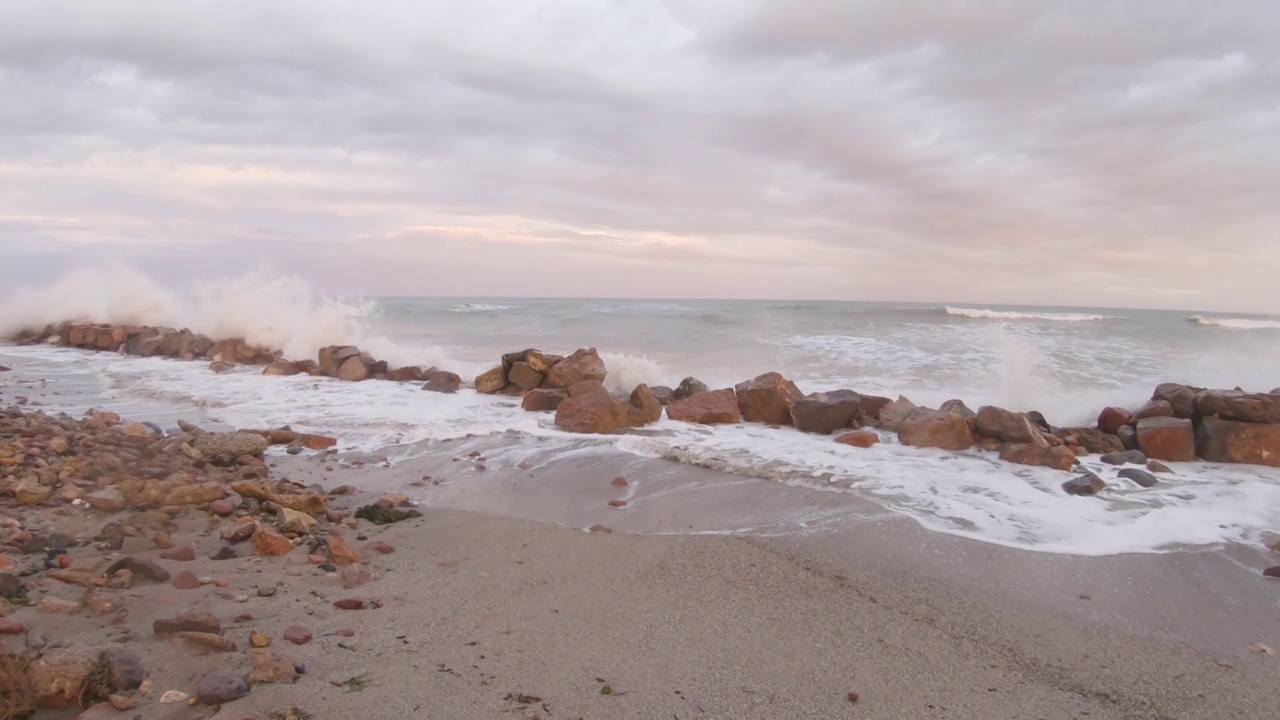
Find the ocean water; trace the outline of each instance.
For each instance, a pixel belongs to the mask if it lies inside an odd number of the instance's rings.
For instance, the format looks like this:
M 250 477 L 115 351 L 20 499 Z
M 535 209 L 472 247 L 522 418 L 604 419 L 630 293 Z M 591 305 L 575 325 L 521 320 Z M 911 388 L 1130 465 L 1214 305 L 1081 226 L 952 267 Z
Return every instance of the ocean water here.
M 20 291 L 0 308 L 0 333 L 69 317 L 189 327 L 218 336 L 240 335 L 309 358 L 322 345 L 353 342 L 396 364 L 435 365 L 469 377 L 490 368 L 503 353 L 534 347 L 560 353 L 595 346 L 606 360 L 611 388 L 628 393 L 638 383 L 674 385 L 689 374 L 721 388 L 773 369 L 795 380 L 804 392 L 848 388 L 934 406 L 948 399 L 1042 412 L 1055 426 L 1090 425 L 1104 405 L 1138 406 L 1164 381 L 1265 391 L 1280 385 L 1280 320 L 1274 317 L 1135 310 L 832 302 L 385 298 L 329 300 L 293 279 L 246 279 L 183 293 L 166 292 L 143 278 L 105 283 L 83 274 L 58 286 Z M 1062 472 L 1003 464 L 991 454 L 901 447 L 891 435 L 872 449 L 847 448 L 821 436 L 751 425 L 704 427 L 665 421 L 622 436 L 572 436 L 555 428 L 550 415 L 524 413 L 512 398 L 425 393 L 414 384 L 346 383 L 314 377 L 265 378 L 252 369 L 216 376 L 202 364 L 45 347 L 21 347 L 2 351 L 50 381 L 47 409 L 84 412 L 83 395 L 56 392 L 59 383 L 97 383 L 96 395 L 108 404 L 157 412 L 195 407 L 214 420 L 238 427 L 290 426 L 338 436 L 346 452 L 385 456 L 391 464 L 428 463 L 450 441 L 486 442 L 491 475 L 534 457 L 543 465 L 605 455 L 646 459 L 668 479 L 681 466 L 699 466 L 788 486 L 860 497 L 936 531 L 1037 551 L 1092 555 L 1260 543 L 1265 533 L 1280 530 L 1280 469 L 1181 463 L 1153 490 L 1116 478 L 1116 469 L 1086 460 L 1111 486 L 1097 498 L 1070 498 L 1061 491 Z

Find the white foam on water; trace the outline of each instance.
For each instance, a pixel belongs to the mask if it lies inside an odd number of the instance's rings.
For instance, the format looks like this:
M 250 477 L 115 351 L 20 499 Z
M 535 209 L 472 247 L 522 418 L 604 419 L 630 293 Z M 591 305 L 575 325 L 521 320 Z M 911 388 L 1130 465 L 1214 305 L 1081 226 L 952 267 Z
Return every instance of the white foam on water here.
M 507 310 L 515 309 L 515 306 L 483 303 L 464 303 L 451 307 L 448 311 L 456 313 L 480 313 L 497 312 Z
M 612 392 L 628 396 L 640 383 L 652 386 L 673 384 L 672 376 L 661 364 L 647 357 L 640 357 L 618 353 L 609 353 L 601 352 L 600 356 L 607 369 L 604 385 Z
M 1215 318 L 1196 315 L 1187 320 L 1198 325 L 1244 330 L 1273 330 L 1280 329 L 1280 320 L 1264 320 L 1245 318 Z
M 945 306 L 946 314 L 976 319 L 1014 320 L 1052 321 L 1057 322 L 1085 322 L 1112 319 L 1112 316 L 1080 313 L 1053 313 L 1002 311 L 988 309 Z

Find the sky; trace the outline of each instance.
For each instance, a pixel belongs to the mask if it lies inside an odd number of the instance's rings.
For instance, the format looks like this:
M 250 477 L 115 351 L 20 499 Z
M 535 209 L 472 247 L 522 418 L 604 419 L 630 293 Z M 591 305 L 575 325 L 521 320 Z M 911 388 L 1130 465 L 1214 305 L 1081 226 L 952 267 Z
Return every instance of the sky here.
M 1168 308 L 1280 314 L 1280 4 L 1271 0 L 1057 0 L 954 0 L 948 3 L 838 0 L 522 0 L 99 2 L 5 0 L 0 9 L 0 260 L 10 279 L 41 283 L 72 267 L 124 262 L 168 283 L 261 270 L 298 275 L 327 292 L 377 295 L 832 299 Z

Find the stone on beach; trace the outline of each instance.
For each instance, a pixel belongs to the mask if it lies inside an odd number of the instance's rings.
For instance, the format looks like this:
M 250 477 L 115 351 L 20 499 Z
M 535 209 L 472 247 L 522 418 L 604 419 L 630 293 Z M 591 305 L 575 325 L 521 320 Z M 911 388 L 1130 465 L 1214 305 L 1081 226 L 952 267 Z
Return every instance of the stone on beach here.
M 203 705 L 220 705 L 242 698 L 250 693 L 250 687 L 242 675 L 227 671 L 217 671 L 206 676 L 197 684 L 195 697 Z
M 1174 417 L 1182 419 L 1191 419 L 1197 414 L 1197 396 L 1203 389 L 1176 383 L 1162 383 L 1155 388 L 1152 397 L 1152 401 L 1162 401 L 1167 403 Z
M 569 398 L 567 390 L 557 389 L 535 389 L 525 393 L 522 402 L 522 409 L 531 412 L 543 412 L 556 410 L 562 402 Z
M 1077 462 L 1075 454 L 1066 446 L 1049 447 L 1033 443 L 1006 443 L 1000 448 L 999 458 L 1004 461 L 1022 465 L 1041 466 L 1066 471 L 1072 469 Z
M 445 394 L 455 394 L 462 384 L 461 377 L 455 373 L 433 368 L 426 372 L 426 383 L 422 389 L 427 391 Z
M 671 403 L 665 410 L 670 420 L 703 424 L 734 424 L 741 421 L 740 409 L 734 390 L 730 388 L 720 390 L 701 392 Z
M 1068 495 L 1083 496 L 1090 496 L 1095 495 L 1102 490 L 1106 488 L 1106 483 L 1096 475 L 1092 473 L 1087 473 L 1062 483 L 1061 487 Z
M 496 394 L 505 388 L 507 384 L 505 369 L 501 366 L 497 366 L 475 377 L 474 384 L 477 393 L 484 394 Z
M 1280 467 L 1280 424 L 1264 424 L 1226 420 L 1206 416 L 1201 419 L 1195 430 L 1195 444 L 1197 455 L 1206 461 L 1228 463 L 1244 463 Z
M 1159 484 L 1158 479 L 1148 471 L 1137 468 L 1125 468 L 1118 471 L 1118 476 L 1132 481 L 1144 488 L 1150 488 Z
M 796 384 L 776 372 L 769 372 L 738 384 L 734 388 L 742 417 L 745 421 L 777 425 L 791 425 L 790 412 L 792 405 L 803 397 Z
M 1138 421 L 1136 428 L 1139 448 L 1149 458 L 1165 461 L 1196 461 L 1196 450 L 1195 435 L 1191 420 L 1175 418 L 1171 416 L 1145 417 Z
M 924 448 L 936 448 L 955 451 L 966 450 L 974 445 L 974 437 L 968 422 L 962 415 L 923 408 L 917 408 L 899 424 L 898 431 L 900 441 L 905 445 Z
M 876 416 L 878 420 L 880 427 L 891 432 L 897 432 L 900 425 L 919 406 L 903 396 L 899 396 L 897 400 L 888 403 L 881 407 Z
M 1025 413 L 1019 413 L 993 406 L 981 406 L 977 412 L 975 423 L 975 434 L 1008 443 L 1034 443 L 1041 434 Z
M 1228 421 L 1264 424 L 1280 424 L 1280 396 L 1272 394 L 1250 393 L 1222 390 L 1206 390 L 1195 396 L 1195 408 L 1200 416 Z
M 685 377 L 674 390 L 672 394 L 672 401 L 682 400 L 697 394 L 710 391 L 710 389 L 706 384 L 694 377 Z
M 607 375 L 607 370 L 603 361 L 599 356 L 595 348 L 585 348 L 576 351 L 556 364 L 547 371 L 543 387 L 558 388 L 568 388 L 578 383 L 590 380 L 603 382 Z
M 813 393 L 795 401 L 790 408 L 791 424 L 800 431 L 823 434 L 830 434 L 840 429 L 860 426 L 862 395 L 850 390 L 836 390 L 828 392 Z
M 1113 434 L 1117 434 L 1121 427 L 1128 425 L 1133 421 L 1132 413 L 1124 409 L 1115 407 L 1106 407 L 1101 412 L 1098 418 L 1097 425 L 1098 429 L 1105 433 Z
M 851 431 L 840 435 L 835 438 L 835 442 L 853 447 L 864 448 L 868 448 L 880 442 L 880 438 L 875 432 L 862 430 Z
M 593 392 L 566 399 L 558 405 L 555 417 L 555 426 L 570 432 L 600 434 L 612 434 L 641 423 L 636 423 L 632 405 L 618 399 L 602 388 L 598 388 Z

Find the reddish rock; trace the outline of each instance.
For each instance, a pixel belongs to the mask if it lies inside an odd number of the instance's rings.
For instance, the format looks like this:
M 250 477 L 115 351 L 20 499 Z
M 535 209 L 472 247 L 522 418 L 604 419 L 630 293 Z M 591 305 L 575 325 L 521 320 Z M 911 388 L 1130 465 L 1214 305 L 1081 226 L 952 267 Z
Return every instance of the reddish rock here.
M 334 602 L 333 606 L 339 609 L 350 610 L 359 610 L 364 609 L 365 605 L 364 601 L 360 599 L 350 598 L 344 598 Z
M 455 393 L 461 386 L 461 378 L 457 374 L 433 368 L 426 372 L 426 383 L 423 387 L 423 390 L 434 392 L 449 394 Z
M 1124 409 L 1115 407 L 1107 407 L 1102 410 L 1097 421 L 1097 426 L 1102 432 L 1114 435 L 1118 432 L 1121 427 L 1131 424 L 1133 421 L 1132 413 Z
M 801 431 L 824 434 L 830 434 L 839 429 L 859 427 L 863 400 L 862 395 L 850 390 L 836 390 L 831 392 L 814 393 L 797 400 L 790 408 L 791 424 Z
M 173 587 L 182 590 L 191 590 L 200 588 L 204 585 L 196 575 L 190 571 L 183 571 L 174 577 L 171 583 Z
M 535 371 L 544 375 L 553 367 L 564 359 L 562 356 L 546 354 L 540 351 L 531 349 L 525 353 L 523 360 Z
M 541 386 L 545 378 L 543 374 L 532 369 L 528 364 L 523 361 L 516 361 L 511 367 L 507 375 L 508 381 L 525 391 L 532 390 Z
M 755 422 L 773 425 L 790 425 L 792 421 L 790 413 L 791 406 L 804 396 L 795 384 L 778 373 L 769 372 L 734 386 L 742 417 L 747 422 Z
M 284 654 L 270 648 L 263 648 L 250 651 L 252 666 L 248 679 L 248 685 L 269 684 L 290 684 L 296 682 L 299 675 L 296 660 L 290 656 Z
M 1098 429 L 1081 427 L 1082 428 L 1061 428 L 1055 431 L 1054 435 L 1063 440 L 1068 446 L 1079 446 L 1089 453 L 1102 454 L 1125 451 L 1124 444 L 1118 436 L 1106 433 Z
M 20 623 L 11 621 L 0 620 L 0 635 L 13 635 L 26 633 L 28 630 L 26 626 Z
M 236 510 L 236 506 L 235 502 L 229 499 L 222 499 L 209 503 L 209 510 L 214 514 L 220 517 L 228 517 L 234 514 Z
M 296 625 L 285 629 L 282 634 L 283 639 L 293 644 L 300 645 L 304 645 L 310 642 L 313 638 L 312 632 L 305 627 Z
M 522 403 L 523 410 L 531 412 L 555 411 L 561 403 L 569 397 L 567 390 L 557 389 L 534 389 L 525 394 Z
M 363 562 L 363 558 L 346 539 L 335 531 L 331 531 L 328 540 L 328 548 L 330 557 L 336 566 L 346 566 L 359 564 Z
M 387 380 L 395 382 L 424 382 L 426 379 L 426 373 L 421 367 L 415 366 L 409 366 L 390 369 L 387 373 Z
M 181 562 L 188 562 L 196 560 L 196 553 L 194 547 L 186 545 L 170 551 L 162 553 L 160 557 Z
M 898 399 L 882 406 L 877 416 L 880 427 L 891 432 L 897 432 L 900 425 L 918 406 L 902 395 Z
M 1280 396 L 1272 394 L 1249 393 L 1221 390 L 1206 390 L 1196 396 L 1196 408 L 1199 415 L 1229 421 L 1268 424 L 1280 424 Z
M 207 611 L 201 610 L 190 610 L 174 618 L 166 618 L 158 619 L 153 622 L 153 633 L 157 635 L 169 635 L 181 632 L 194 632 L 220 634 L 222 630 L 219 619 Z
M 899 424 L 898 432 L 901 442 L 905 445 L 926 448 L 936 448 L 957 451 L 968 449 L 975 443 L 969 424 L 963 416 L 953 413 L 918 408 Z
M 495 394 L 503 390 L 507 385 L 507 380 L 504 366 L 498 366 L 476 377 L 474 381 L 476 392 L 482 394 Z
M 995 439 L 1005 443 L 1035 443 L 1041 435 L 1026 414 L 1009 411 L 1002 408 L 991 406 L 982 406 L 978 411 L 976 417 L 975 434 Z
M 624 477 L 620 476 L 613 479 L 611 485 L 615 487 L 628 487 L 630 484 L 628 480 Z
M 565 390 L 570 398 L 588 395 L 604 389 L 603 383 L 598 380 L 587 380 L 582 382 L 574 384 Z
M 292 542 L 264 524 L 258 524 L 252 535 L 255 552 L 262 556 L 280 556 L 292 552 L 295 548 Z
M 353 564 L 342 567 L 339 575 L 342 586 L 346 589 L 352 589 L 374 581 L 379 577 L 377 573 L 367 565 L 361 564 Z
M 359 349 L 353 346 L 330 346 L 320 349 L 318 356 L 318 367 L 320 374 L 330 377 L 337 377 L 340 368 L 347 359 L 361 355 Z
M 550 368 L 546 374 L 544 387 L 559 388 L 568 388 L 583 381 L 592 380 L 603 382 L 607 373 L 606 366 L 594 348 L 587 348 L 578 350 Z
M 697 394 L 710 391 L 710 389 L 707 385 L 696 378 L 692 377 L 685 377 L 672 393 L 672 402 L 682 400 Z
M 1201 418 L 1195 432 L 1196 448 L 1199 457 L 1210 462 L 1241 463 L 1280 467 L 1280 424 L 1263 424 L 1225 420 L 1207 416 Z
M 663 412 L 663 405 L 655 398 L 648 385 L 642 384 L 634 389 L 629 398 L 630 404 L 633 408 L 632 417 L 632 425 L 641 426 L 661 420 Z
M 1077 463 L 1075 453 L 1065 446 L 1048 447 L 1034 443 L 1007 443 L 1001 447 L 999 456 L 1001 460 L 1012 463 L 1025 465 L 1049 467 L 1054 469 L 1066 471 L 1071 469 Z
M 1268 568 L 1263 571 L 1263 575 L 1270 578 L 1280 578 L 1280 566 L 1273 566 Z
M 1106 483 L 1096 475 L 1092 473 L 1087 473 L 1062 483 L 1062 488 L 1068 495 L 1083 496 L 1090 496 L 1095 495 L 1106 487 Z
M 1138 421 L 1136 429 L 1139 448 L 1149 458 L 1165 461 L 1194 461 L 1196 457 L 1195 435 L 1191 421 L 1167 416 L 1145 417 Z
M 613 508 L 618 509 L 624 508 L 628 506 L 628 501 L 624 500 L 617 499 L 608 501 L 608 506 Z
M 674 402 L 667 406 L 667 415 L 671 420 L 704 424 L 732 424 L 740 422 L 741 418 L 739 405 L 733 388 L 703 392 Z
M 365 546 L 370 550 L 382 554 L 391 554 L 395 552 L 395 548 L 391 545 L 382 541 L 374 541 Z
M 1140 408 L 1134 413 L 1133 418 L 1135 423 L 1143 419 L 1159 417 L 1174 417 L 1174 412 L 1172 406 L 1167 400 L 1151 400 Z
M 38 708 L 60 709 L 69 707 L 79 702 L 82 690 L 95 665 L 95 658 L 83 651 L 75 650 L 63 650 L 47 654 L 31 662 L 27 672 Z
M 868 448 L 880 442 L 879 437 L 876 433 L 869 431 L 863 431 L 859 430 L 843 434 L 835 438 L 836 442 L 853 447 Z
M 1197 395 L 1204 389 L 1175 383 L 1164 383 L 1156 387 L 1151 400 L 1158 401 L 1164 401 L 1169 403 L 1173 416 L 1182 419 L 1191 419 L 1196 415 Z
M 892 402 L 891 398 L 886 397 L 862 394 L 861 396 L 860 409 L 863 424 L 879 424 L 880 420 L 880 414 L 884 408 Z
M 615 433 L 636 424 L 632 413 L 633 409 L 631 405 L 616 398 L 602 388 L 591 393 L 566 399 L 557 408 L 555 419 L 556 426 L 569 432 L 603 434 Z

